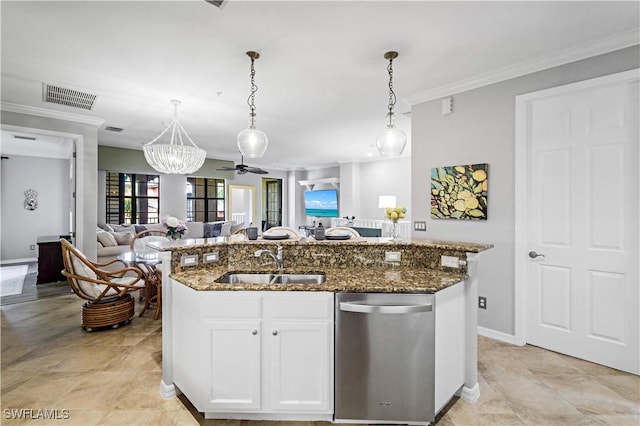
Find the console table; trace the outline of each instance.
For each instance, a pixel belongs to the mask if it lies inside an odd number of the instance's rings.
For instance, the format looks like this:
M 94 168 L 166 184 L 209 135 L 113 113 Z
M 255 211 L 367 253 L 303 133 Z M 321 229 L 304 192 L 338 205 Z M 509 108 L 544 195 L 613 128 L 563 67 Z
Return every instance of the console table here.
M 70 235 L 52 235 L 50 236 L 41 236 L 37 238 L 38 250 L 38 272 L 36 284 L 42 284 L 67 280 L 61 272 L 64 268 L 61 249 L 60 238 L 70 239 Z

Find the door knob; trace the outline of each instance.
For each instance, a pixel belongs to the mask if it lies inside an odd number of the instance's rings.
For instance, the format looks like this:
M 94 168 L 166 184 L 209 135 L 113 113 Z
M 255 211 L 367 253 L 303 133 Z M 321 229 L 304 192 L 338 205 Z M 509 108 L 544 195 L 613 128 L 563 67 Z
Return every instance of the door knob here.
M 273 336 L 277 336 L 278 335 L 278 331 L 277 330 L 273 330 L 272 334 Z
M 530 251 L 528 254 L 529 257 L 533 259 L 537 258 L 538 257 L 543 257 L 544 259 L 545 255 L 543 254 L 538 254 L 538 253 L 534 251 Z
M 251 334 L 253 335 L 257 335 L 258 331 L 255 329 L 253 330 L 252 330 Z

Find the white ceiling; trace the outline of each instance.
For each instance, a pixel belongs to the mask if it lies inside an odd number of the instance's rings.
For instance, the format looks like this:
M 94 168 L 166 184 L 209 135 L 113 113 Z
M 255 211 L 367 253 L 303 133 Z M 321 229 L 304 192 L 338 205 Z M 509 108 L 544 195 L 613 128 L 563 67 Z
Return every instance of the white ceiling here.
M 454 94 L 456 83 L 517 69 L 552 58 L 573 58 L 569 52 L 588 52 L 592 45 L 604 52 L 637 43 L 640 2 L 558 1 L 553 2 L 307 1 L 229 1 L 220 10 L 202 0 L 162 1 L 1 1 L 2 103 L 47 109 L 105 119 L 99 131 L 100 145 L 140 149 L 142 144 L 154 138 L 172 118 L 171 98 L 181 99 L 180 120 L 191 137 L 210 157 L 237 161 L 236 134 L 248 125 L 249 60 L 244 52 L 255 49 L 262 54 L 256 65 L 258 128 L 267 133 L 270 143 L 265 157 L 247 161 L 250 165 L 279 169 L 310 168 L 378 158 L 373 147 L 376 135 L 384 126 L 388 92 L 385 51 L 397 50 L 400 56 L 394 62 L 394 86 L 399 99 L 396 108 L 398 125 L 410 135 L 410 106 L 406 99 L 423 100 L 447 86 Z M 99 95 L 92 112 L 42 102 L 43 81 Z M 124 128 L 122 134 L 104 131 L 105 125 Z

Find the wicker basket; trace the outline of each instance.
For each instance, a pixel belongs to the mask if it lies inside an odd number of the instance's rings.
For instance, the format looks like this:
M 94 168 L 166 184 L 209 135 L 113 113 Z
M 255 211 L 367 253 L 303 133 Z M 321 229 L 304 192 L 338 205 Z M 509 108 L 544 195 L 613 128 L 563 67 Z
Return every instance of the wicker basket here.
M 106 327 L 117 328 L 122 324 L 127 323 L 134 318 L 134 300 L 128 293 L 124 297 L 110 301 L 98 303 L 86 303 L 82 305 L 81 320 L 81 324 L 84 329 L 88 331 L 98 328 Z

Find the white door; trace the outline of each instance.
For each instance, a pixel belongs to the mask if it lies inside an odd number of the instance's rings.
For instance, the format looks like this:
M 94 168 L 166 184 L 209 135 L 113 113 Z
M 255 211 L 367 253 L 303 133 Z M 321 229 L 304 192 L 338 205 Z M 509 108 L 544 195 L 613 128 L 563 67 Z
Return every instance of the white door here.
M 639 227 L 640 169 L 638 125 L 638 74 L 637 70 L 525 95 L 519 101 L 524 108 L 527 170 L 525 252 L 517 254 L 526 258 L 526 341 L 531 344 L 626 371 L 640 373 L 639 333 Z
M 203 381 L 205 387 L 204 392 L 205 397 L 203 407 L 204 411 L 235 412 L 250 410 L 257 410 L 261 408 L 261 321 L 228 320 L 230 321 L 213 321 L 206 324 L 208 334 L 207 345 L 207 355 L 204 359 L 208 360 L 206 380 Z
M 293 322 L 273 321 L 270 325 L 269 330 L 265 331 L 265 340 L 268 345 L 270 358 L 269 378 L 266 387 L 271 390 L 271 408 L 276 411 L 330 412 L 330 363 L 330 359 L 333 355 L 332 346 L 329 341 L 332 336 L 330 330 L 332 325 L 329 321 L 311 322 L 302 320 Z

